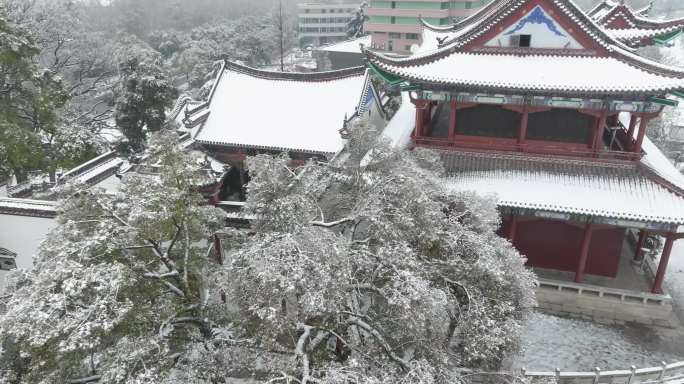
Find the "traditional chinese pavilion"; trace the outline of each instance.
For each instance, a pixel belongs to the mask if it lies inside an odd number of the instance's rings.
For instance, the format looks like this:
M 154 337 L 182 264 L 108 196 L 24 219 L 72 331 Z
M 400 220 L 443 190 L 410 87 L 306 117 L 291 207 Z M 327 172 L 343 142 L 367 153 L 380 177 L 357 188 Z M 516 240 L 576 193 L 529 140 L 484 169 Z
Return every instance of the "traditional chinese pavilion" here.
M 663 282 L 674 241 L 684 236 L 679 227 L 684 224 L 684 178 L 646 137 L 650 122 L 666 107 L 675 106 L 684 89 L 684 69 L 662 65 L 638 55 L 633 47 L 654 43 L 681 29 L 683 21 L 652 22 L 623 4 L 606 1 L 587 14 L 569 0 L 496 0 L 457 25 L 436 27 L 424 24 L 424 45 L 410 57 L 399 58 L 364 49 L 370 68 L 388 83 L 402 87 L 416 110 L 412 145 L 440 149 L 449 175 L 445 183 L 457 190 L 471 190 L 496 197 L 504 219 L 501 231 L 528 259 L 528 264 L 541 270 L 564 271 L 577 283 L 586 283 L 590 276 L 610 281 L 631 264 L 623 262 L 628 233 L 637 233 L 636 257 L 639 261 L 647 234 L 660 234 L 666 239 L 651 285 L 642 289 L 656 294 L 642 299 L 645 303 L 663 292 Z M 575 291 L 591 290 L 586 285 L 576 284 Z
M 363 66 L 318 73 L 293 73 L 268 71 L 252 68 L 227 61 L 220 63 L 212 89 L 207 101 L 184 111 L 183 125 L 191 134 L 194 146 L 210 154 L 215 160 L 226 164 L 230 169 L 215 200 L 235 200 L 234 194 L 238 191 L 240 201 L 244 199 L 244 192 L 239 190 L 249 181 L 242 162 L 248 155 L 287 153 L 295 163 L 313 158 L 329 160 L 344 148 L 345 141 L 341 133 L 351 119 L 360 116 L 367 117 L 380 128 L 384 127 L 385 115 L 377 92 L 371 83 L 368 69 Z

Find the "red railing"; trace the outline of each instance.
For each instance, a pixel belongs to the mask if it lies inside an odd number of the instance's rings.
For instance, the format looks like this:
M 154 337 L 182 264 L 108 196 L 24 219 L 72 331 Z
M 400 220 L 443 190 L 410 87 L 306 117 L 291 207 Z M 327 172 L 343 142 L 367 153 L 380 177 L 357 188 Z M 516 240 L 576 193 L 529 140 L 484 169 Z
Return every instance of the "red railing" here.
M 484 138 L 480 137 L 476 140 L 470 140 L 464 141 L 457 139 L 453 141 L 443 138 L 418 137 L 414 139 L 415 145 L 436 148 L 443 148 L 487 150 L 506 152 L 526 153 L 544 155 L 551 155 L 592 159 L 627 161 L 632 161 L 639 160 L 643 154 L 630 152 L 610 150 L 605 150 L 595 151 L 580 145 L 534 141 L 530 140 L 523 143 L 518 143 L 513 139 Z

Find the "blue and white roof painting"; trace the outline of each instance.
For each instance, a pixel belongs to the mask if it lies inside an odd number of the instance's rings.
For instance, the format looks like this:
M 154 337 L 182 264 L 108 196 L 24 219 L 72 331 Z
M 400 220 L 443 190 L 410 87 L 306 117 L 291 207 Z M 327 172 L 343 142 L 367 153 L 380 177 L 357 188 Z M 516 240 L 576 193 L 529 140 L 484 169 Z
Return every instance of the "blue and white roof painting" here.
M 511 35 L 522 30 L 527 25 L 531 23 L 534 24 L 544 24 L 552 32 L 558 36 L 565 37 L 565 34 L 561 33 L 555 23 L 544 11 L 540 6 L 536 6 L 532 12 L 516 24 L 515 28 L 504 34 L 507 35 Z
M 537 5 L 533 9 L 520 19 L 484 45 L 489 46 L 499 46 L 503 47 L 510 46 L 510 37 L 514 35 L 531 35 L 531 48 L 564 49 L 583 49 L 585 48 L 576 40 L 550 15 L 541 6 Z

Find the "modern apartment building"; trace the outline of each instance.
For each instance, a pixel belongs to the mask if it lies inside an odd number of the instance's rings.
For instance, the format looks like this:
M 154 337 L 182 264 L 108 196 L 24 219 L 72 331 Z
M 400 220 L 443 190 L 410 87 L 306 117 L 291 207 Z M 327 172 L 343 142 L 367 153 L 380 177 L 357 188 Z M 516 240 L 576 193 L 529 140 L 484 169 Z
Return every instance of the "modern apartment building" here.
M 472 14 L 478 9 L 488 3 L 491 0 L 397 0 L 393 1 L 377 0 L 371 0 L 370 5 L 366 12 L 369 17 L 365 29 L 372 34 L 372 48 L 397 53 L 409 53 L 412 45 L 420 43 L 421 28 L 419 16 L 432 25 L 447 25 Z
M 321 45 L 346 39 L 346 32 L 348 24 L 353 16 L 355 11 L 361 6 L 357 3 L 336 2 L 338 3 L 304 3 L 298 4 L 298 35 L 301 44 L 306 44 Z

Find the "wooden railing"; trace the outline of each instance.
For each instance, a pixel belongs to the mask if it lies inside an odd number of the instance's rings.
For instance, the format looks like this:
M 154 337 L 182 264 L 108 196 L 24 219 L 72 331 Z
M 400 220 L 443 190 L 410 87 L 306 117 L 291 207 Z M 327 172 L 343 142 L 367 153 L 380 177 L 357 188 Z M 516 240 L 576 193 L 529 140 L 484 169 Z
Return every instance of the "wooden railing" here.
M 539 286 L 543 288 L 550 288 L 562 292 L 574 293 L 580 295 L 589 295 L 593 297 L 598 297 L 613 298 L 622 301 L 637 303 L 663 305 L 672 304 L 672 299 L 670 295 L 664 294 L 656 294 L 645 292 L 640 292 L 621 289 L 604 287 L 586 284 L 553 280 L 538 278 Z

